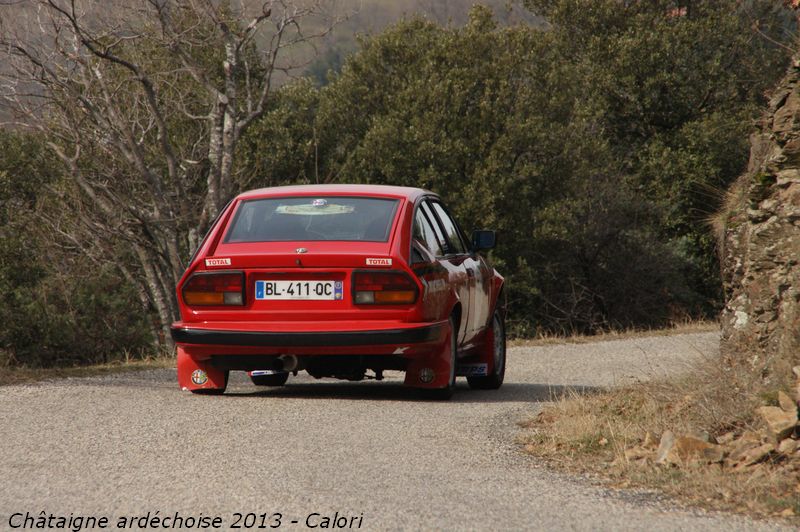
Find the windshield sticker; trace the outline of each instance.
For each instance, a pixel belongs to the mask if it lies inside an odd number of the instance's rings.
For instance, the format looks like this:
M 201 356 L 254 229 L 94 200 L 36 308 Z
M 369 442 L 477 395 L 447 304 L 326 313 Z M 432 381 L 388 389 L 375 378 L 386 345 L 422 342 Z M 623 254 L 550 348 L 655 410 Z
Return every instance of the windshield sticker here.
M 312 204 L 296 205 L 284 205 L 278 206 L 275 210 L 276 213 L 283 214 L 312 216 L 317 215 L 327 215 L 348 214 L 354 211 L 354 206 L 346 205 L 328 204 L 326 200 L 315 200 Z

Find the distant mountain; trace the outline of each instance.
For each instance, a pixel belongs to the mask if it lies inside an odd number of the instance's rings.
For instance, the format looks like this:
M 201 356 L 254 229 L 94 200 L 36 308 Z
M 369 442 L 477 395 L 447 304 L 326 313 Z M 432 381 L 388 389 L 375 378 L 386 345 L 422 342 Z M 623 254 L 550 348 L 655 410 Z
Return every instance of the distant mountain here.
M 338 71 L 348 55 L 357 49 L 357 37 L 379 33 L 388 26 L 405 18 L 420 16 L 440 24 L 460 26 L 467 22 L 470 9 L 477 4 L 486 5 L 492 9 L 498 22 L 503 25 L 528 24 L 543 25 L 542 19 L 534 15 L 523 7 L 522 0 L 342 0 L 333 3 L 332 12 L 348 18 L 336 27 L 334 31 L 320 42 L 316 52 L 316 56 L 302 72 L 324 85 L 329 70 Z

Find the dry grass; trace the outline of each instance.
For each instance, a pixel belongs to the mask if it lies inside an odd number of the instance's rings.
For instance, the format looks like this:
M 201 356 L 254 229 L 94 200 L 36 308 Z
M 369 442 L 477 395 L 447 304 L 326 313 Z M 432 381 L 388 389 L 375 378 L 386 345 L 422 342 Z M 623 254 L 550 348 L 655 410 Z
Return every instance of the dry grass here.
M 170 357 L 159 357 L 141 360 L 125 361 L 97 365 L 53 368 L 0 367 L 0 386 L 21 384 L 62 378 L 77 377 L 86 377 L 133 371 L 138 371 L 157 368 L 175 367 L 175 359 Z
M 553 334 L 541 334 L 533 338 L 525 339 L 514 339 L 509 341 L 509 347 L 540 346 L 562 344 L 579 344 L 657 336 L 665 336 L 694 333 L 719 331 L 719 326 L 718 322 L 704 321 L 693 321 L 695 322 L 677 323 L 670 327 L 655 329 L 635 329 L 604 332 L 596 335 L 581 335 L 561 336 Z
M 648 430 L 658 438 L 665 430 L 688 435 L 706 432 L 713 436 L 759 428 L 753 413 L 755 406 L 773 402 L 777 391 L 763 388 L 750 372 L 720 367 L 719 360 L 707 360 L 698 364 L 690 375 L 657 382 L 644 383 L 591 395 L 581 396 L 573 392 L 557 398 L 535 418 L 521 425 L 527 429 L 520 438 L 527 452 L 542 458 L 555 467 L 573 472 L 590 473 L 617 487 L 637 487 L 657 489 L 679 500 L 709 508 L 733 511 L 756 516 L 778 516 L 792 518 L 794 524 L 800 523 L 800 502 L 800 460 L 786 460 L 760 464 L 741 472 L 734 472 L 717 465 L 692 468 L 679 468 L 626 460 L 625 450 L 642 444 Z
M 735 220 L 736 214 L 742 212 L 743 207 L 746 203 L 746 197 L 748 186 L 752 176 L 746 173 L 737 179 L 734 183 L 722 196 L 722 206 L 718 211 L 709 217 L 707 221 L 712 230 L 718 245 L 724 245 L 728 228 Z

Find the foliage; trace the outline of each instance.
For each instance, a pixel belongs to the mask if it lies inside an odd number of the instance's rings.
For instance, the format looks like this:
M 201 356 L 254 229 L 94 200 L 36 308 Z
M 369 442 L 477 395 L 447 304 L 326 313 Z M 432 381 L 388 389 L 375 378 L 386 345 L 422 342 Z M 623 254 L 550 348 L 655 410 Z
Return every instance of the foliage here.
M 721 301 L 719 270 L 713 239 L 706 220 L 718 209 L 725 189 L 744 168 L 748 151 L 746 142 L 751 119 L 761 111 L 763 95 L 774 85 L 788 60 L 787 49 L 774 45 L 778 42 L 791 43 L 794 16 L 780 2 L 756 1 L 733 3 L 722 0 L 631 2 L 622 7 L 614 0 L 595 1 L 588 10 L 582 3 L 564 0 L 527 0 L 526 5 L 550 20 L 558 47 L 566 61 L 574 63 L 582 75 L 580 107 L 597 122 L 612 146 L 614 157 L 661 213 L 656 238 L 669 240 L 683 263 L 680 273 L 686 280 L 691 299 L 682 301 L 691 313 L 716 311 Z
M 126 349 L 142 350 L 166 330 L 175 312 L 172 288 L 187 256 L 217 209 L 238 190 L 291 183 L 384 183 L 425 187 L 443 195 L 465 228 L 492 227 L 500 233 L 492 259 L 507 279 L 513 333 L 590 332 L 618 327 L 644 327 L 713 314 L 720 303 L 718 265 L 706 219 L 717 209 L 723 191 L 745 166 L 747 132 L 764 95 L 780 75 L 788 56 L 781 44 L 790 41 L 794 22 L 779 0 L 631 1 L 527 0 L 537 24 L 499 25 L 489 8 L 475 7 L 463 28 L 412 17 L 359 42 L 359 51 L 343 60 L 336 44 L 307 71 L 313 76 L 274 89 L 271 75 L 288 67 L 264 49 L 280 20 L 254 18 L 266 31 L 258 38 L 221 3 L 218 25 L 189 10 L 151 12 L 129 39 L 116 40 L 113 27 L 73 27 L 68 16 L 46 8 L 54 23 L 65 30 L 45 40 L 9 41 L 10 60 L 27 61 L 11 44 L 39 53 L 78 30 L 86 34 L 73 68 L 36 77 L 52 106 L 46 115 L 30 112 L 43 137 L 4 132 L 0 139 L 0 349 L 17 362 L 44 364 L 74 360 L 98 361 Z M 235 65 L 225 61 L 225 38 L 240 42 Z M 109 60 L 99 49 L 135 66 Z M 59 148 L 57 160 L 44 145 Z M 91 103 L 76 106 L 76 95 Z M 56 55 L 70 47 L 54 46 Z
M 319 93 L 309 79 L 304 79 L 285 87 L 275 95 L 263 119 L 255 122 L 246 135 L 241 139 L 237 156 L 237 186 L 242 190 L 257 187 L 276 186 L 300 182 L 305 183 L 317 182 L 316 173 L 318 161 L 315 141 L 317 140 L 315 117 L 315 112 L 319 104 Z
M 531 0 L 526 5 L 549 22 L 548 30 L 526 25 L 499 28 L 488 9 L 476 7 L 464 28 L 446 28 L 418 17 L 406 20 L 361 43 L 361 48 L 317 93 L 306 83 L 286 88 L 286 98 L 258 128 L 263 134 L 247 144 L 251 159 L 262 164 L 254 184 L 278 181 L 384 183 L 425 187 L 444 195 L 465 227 L 494 227 L 501 233 L 493 259 L 507 277 L 513 328 L 519 335 L 538 331 L 587 332 L 617 327 L 654 326 L 673 320 L 714 315 L 720 302 L 718 266 L 707 218 L 717 209 L 723 191 L 745 165 L 747 132 L 765 91 L 775 82 L 788 57 L 774 42 L 786 41 L 792 20 L 779 1 L 755 0 L 736 5 L 720 0 L 700 0 L 681 6 L 668 1 L 647 2 Z
M 56 207 L 48 197 L 51 187 L 61 179 L 59 166 L 38 136 L 0 131 L 0 364 L 14 363 L 29 366 L 46 366 L 85 362 L 107 362 L 128 353 L 136 353 L 152 347 L 147 312 L 136 313 L 130 303 L 136 299 L 131 286 L 120 279 L 119 273 L 107 267 L 98 267 L 86 256 L 55 241 L 50 228 L 44 226 L 38 212 Z
M 226 1 L 199 4 L 192 0 L 119 4 L 110 9 L 100 0 L 77 3 L 35 0 L 0 6 L 0 55 L 5 66 L 0 71 L 0 102 L 10 110 L 17 122 L 44 134 L 67 175 L 60 185 L 60 206 L 75 216 L 62 218 L 65 238 L 120 273 L 159 316 L 152 333 L 166 347 L 173 346 L 169 327 L 179 314 L 174 288 L 182 275 L 185 263 L 216 216 L 236 192 L 235 156 L 238 140 L 270 106 L 275 86 L 274 74 L 295 71 L 304 60 L 297 54 L 328 33 L 333 23 L 320 0 L 306 3 L 281 0 L 264 5 L 247 6 Z M 314 19 L 317 30 L 307 32 L 305 20 Z

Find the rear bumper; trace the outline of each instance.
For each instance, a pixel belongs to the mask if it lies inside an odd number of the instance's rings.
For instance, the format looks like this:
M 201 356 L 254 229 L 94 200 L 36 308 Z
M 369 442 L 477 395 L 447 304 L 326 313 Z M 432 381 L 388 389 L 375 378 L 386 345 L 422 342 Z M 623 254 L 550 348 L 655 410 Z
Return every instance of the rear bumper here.
M 192 389 L 198 388 L 189 379 L 193 371 L 200 369 L 220 380 L 225 372 L 233 370 L 247 371 L 274 368 L 277 357 L 295 355 L 298 359 L 298 367 L 305 369 L 313 376 L 332 376 L 362 373 L 367 369 L 405 371 L 407 385 L 436 388 L 445 384 L 440 377 L 430 382 L 421 382 L 419 375 L 422 368 L 432 368 L 446 380 L 449 365 L 450 321 L 419 323 L 410 323 L 397 321 L 353 320 L 354 321 L 326 322 L 176 322 L 170 330 L 178 346 L 179 372 L 180 385 Z
M 436 323 L 420 326 L 385 329 L 342 331 L 258 331 L 224 330 L 209 328 L 199 328 L 180 325 L 171 327 L 171 334 L 174 341 L 179 344 L 219 346 L 284 347 L 335 347 L 388 345 L 433 343 L 440 339 L 444 330 L 444 324 Z
M 171 336 L 177 344 L 192 349 L 216 354 L 289 352 L 328 353 L 345 353 L 349 349 L 352 354 L 371 352 L 383 355 L 389 347 L 393 351 L 395 346 L 421 347 L 440 343 L 444 339 L 448 326 L 448 322 L 411 323 L 398 321 L 353 321 L 245 322 L 175 322 L 171 328 Z

